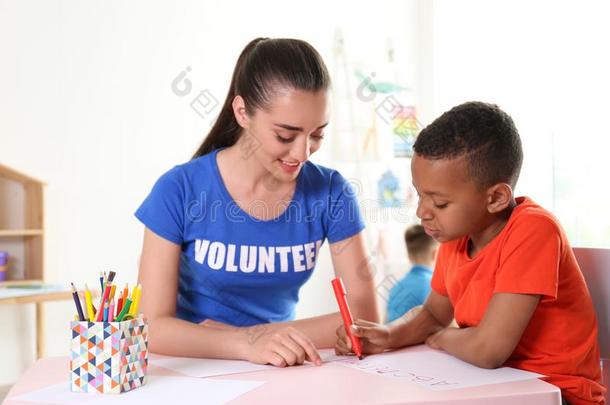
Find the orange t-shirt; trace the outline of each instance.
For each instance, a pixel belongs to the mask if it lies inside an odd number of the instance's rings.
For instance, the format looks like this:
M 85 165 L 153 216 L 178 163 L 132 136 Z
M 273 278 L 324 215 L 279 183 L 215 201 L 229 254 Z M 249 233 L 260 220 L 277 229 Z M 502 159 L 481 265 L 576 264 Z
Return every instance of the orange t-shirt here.
M 559 387 L 567 400 L 573 404 L 602 404 L 605 389 L 601 384 L 600 357 L 597 339 L 598 329 L 593 304 L 581 272 L 561 226 L 551 214 L 526 197 L 520 197 L 504 229 L 472 259 L 467 254 L 468 237 L 441 244 L 431 284 L 434 291 L 449 298 L 454 308 L 455 319 L 460 327 L 471 327 L 479 324 L 494 293 L 513 293 L 541 295 L 541 299 L 517 346 L 504 365 L 545 374 L 545 380 Z

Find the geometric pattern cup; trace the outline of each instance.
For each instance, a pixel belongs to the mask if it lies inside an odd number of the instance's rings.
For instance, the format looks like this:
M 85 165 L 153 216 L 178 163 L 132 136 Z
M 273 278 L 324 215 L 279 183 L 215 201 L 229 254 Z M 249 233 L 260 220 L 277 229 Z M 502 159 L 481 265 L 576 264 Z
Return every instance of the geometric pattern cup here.
M 147 341 L 148 333 L 148 325 L 141 315 L 137 318 L 119 322 L 103 322 L 71 321 L 71 350 L 70 369 L 71 391 L 82 393 L 92 392 L 118 394 L 132 390 L 145 384 L 148 361 Z

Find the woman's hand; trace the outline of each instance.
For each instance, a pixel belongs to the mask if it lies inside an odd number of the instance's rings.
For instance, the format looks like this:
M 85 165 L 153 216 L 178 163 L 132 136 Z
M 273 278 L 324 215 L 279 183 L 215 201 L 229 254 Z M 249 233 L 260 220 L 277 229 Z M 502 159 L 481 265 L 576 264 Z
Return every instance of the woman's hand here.
M 351 331 L 354 335 L 360 338 L 363 354 L 374 354 L 381 353 L 390 348 L 390 330 L 387 325 L 375 323 L 364 320 L 355 321 Z M 335 353 L 339 355 L 344 355 L 353 354 L 351 341 L 347 336 L 343 323 L 337 330 L 337 341 L 335 347 Z
M 307 360 L 319 366 L 323 363 L 316 348 L 310 339 L 304 334 L 298 330 L 292 327 L 286 327 L 276 330 L 265 330 L 265 324 L 253 326 L 253 332 L 248 334 L 248 342 L 250 346 L 247 357 L 249 361 L 259 364 L 271 364 L 278 367 L 283 367 L 297 365 L 301 365 Z

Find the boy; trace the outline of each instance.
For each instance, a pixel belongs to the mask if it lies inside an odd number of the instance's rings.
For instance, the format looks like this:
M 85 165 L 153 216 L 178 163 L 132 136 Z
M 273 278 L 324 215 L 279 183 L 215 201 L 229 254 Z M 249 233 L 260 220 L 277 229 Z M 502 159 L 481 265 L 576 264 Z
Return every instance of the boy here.
M 561 388 L 564 404 L 603 404 L 605 388 L 600 384 L 599 349 L 597 338 L 597 322 L 589 293 L 564 231 L 554 217 L 527 197 L 513 197 L 522 162 L 521 140 L 511 118 L 496 106 L 479 102 L 468 102 L 445 113 L 422 131 L 414 145 L 415 154 L 411 164 L 413 183 L 419 195 L 417 213 L 427 233 L 441 243 L 431 284 L 432 290 L 421 311 L 411 320 L 398 320 L 388 325 L 357 321 L 354 333 L 361 337 L 364 353 L 378 353 L 388 349 L 423 343 L 481 367 L 494 368 L 504 365 L 545 374 L 545 380 Z M 340 327 L 335 351 L 345 355 L 352 349 Z M 460 328 L 448 327 L 454 316 Z
M 404 234 L 404 238 L 409 260 L 413 265 L 407 274 L 391 288 L 387 306 L 387 321 L 391 322 L 401 317 L 412 308 L 423 304 L 430 292 L 430 284 L 435 257 L 437 249 L 437 242 L 425 232 L 423 226 L 419 225 L 414 225 L 407 228 Z

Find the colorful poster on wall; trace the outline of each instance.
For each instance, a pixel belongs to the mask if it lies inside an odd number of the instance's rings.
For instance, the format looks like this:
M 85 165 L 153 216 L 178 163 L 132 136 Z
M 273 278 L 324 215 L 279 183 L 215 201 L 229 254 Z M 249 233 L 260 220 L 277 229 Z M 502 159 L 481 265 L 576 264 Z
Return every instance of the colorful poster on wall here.
M 394 207 L 400 207 L 400 183 L 398 177 L 390 170 L 388 170 L 382 174 L 382 176 L 378 182 L 378 194 L 379 202 L 380 206 L 385 208 Z
M 420 129 L 419 123 L 417 119 L 416 110 L 414 106 L 401 103 L 396 95 L 389 95 L 379 104 L 376 110 L 379 117 L 387 124 L 392 135 L 394 157 L 413 157 L 413 145 Z

